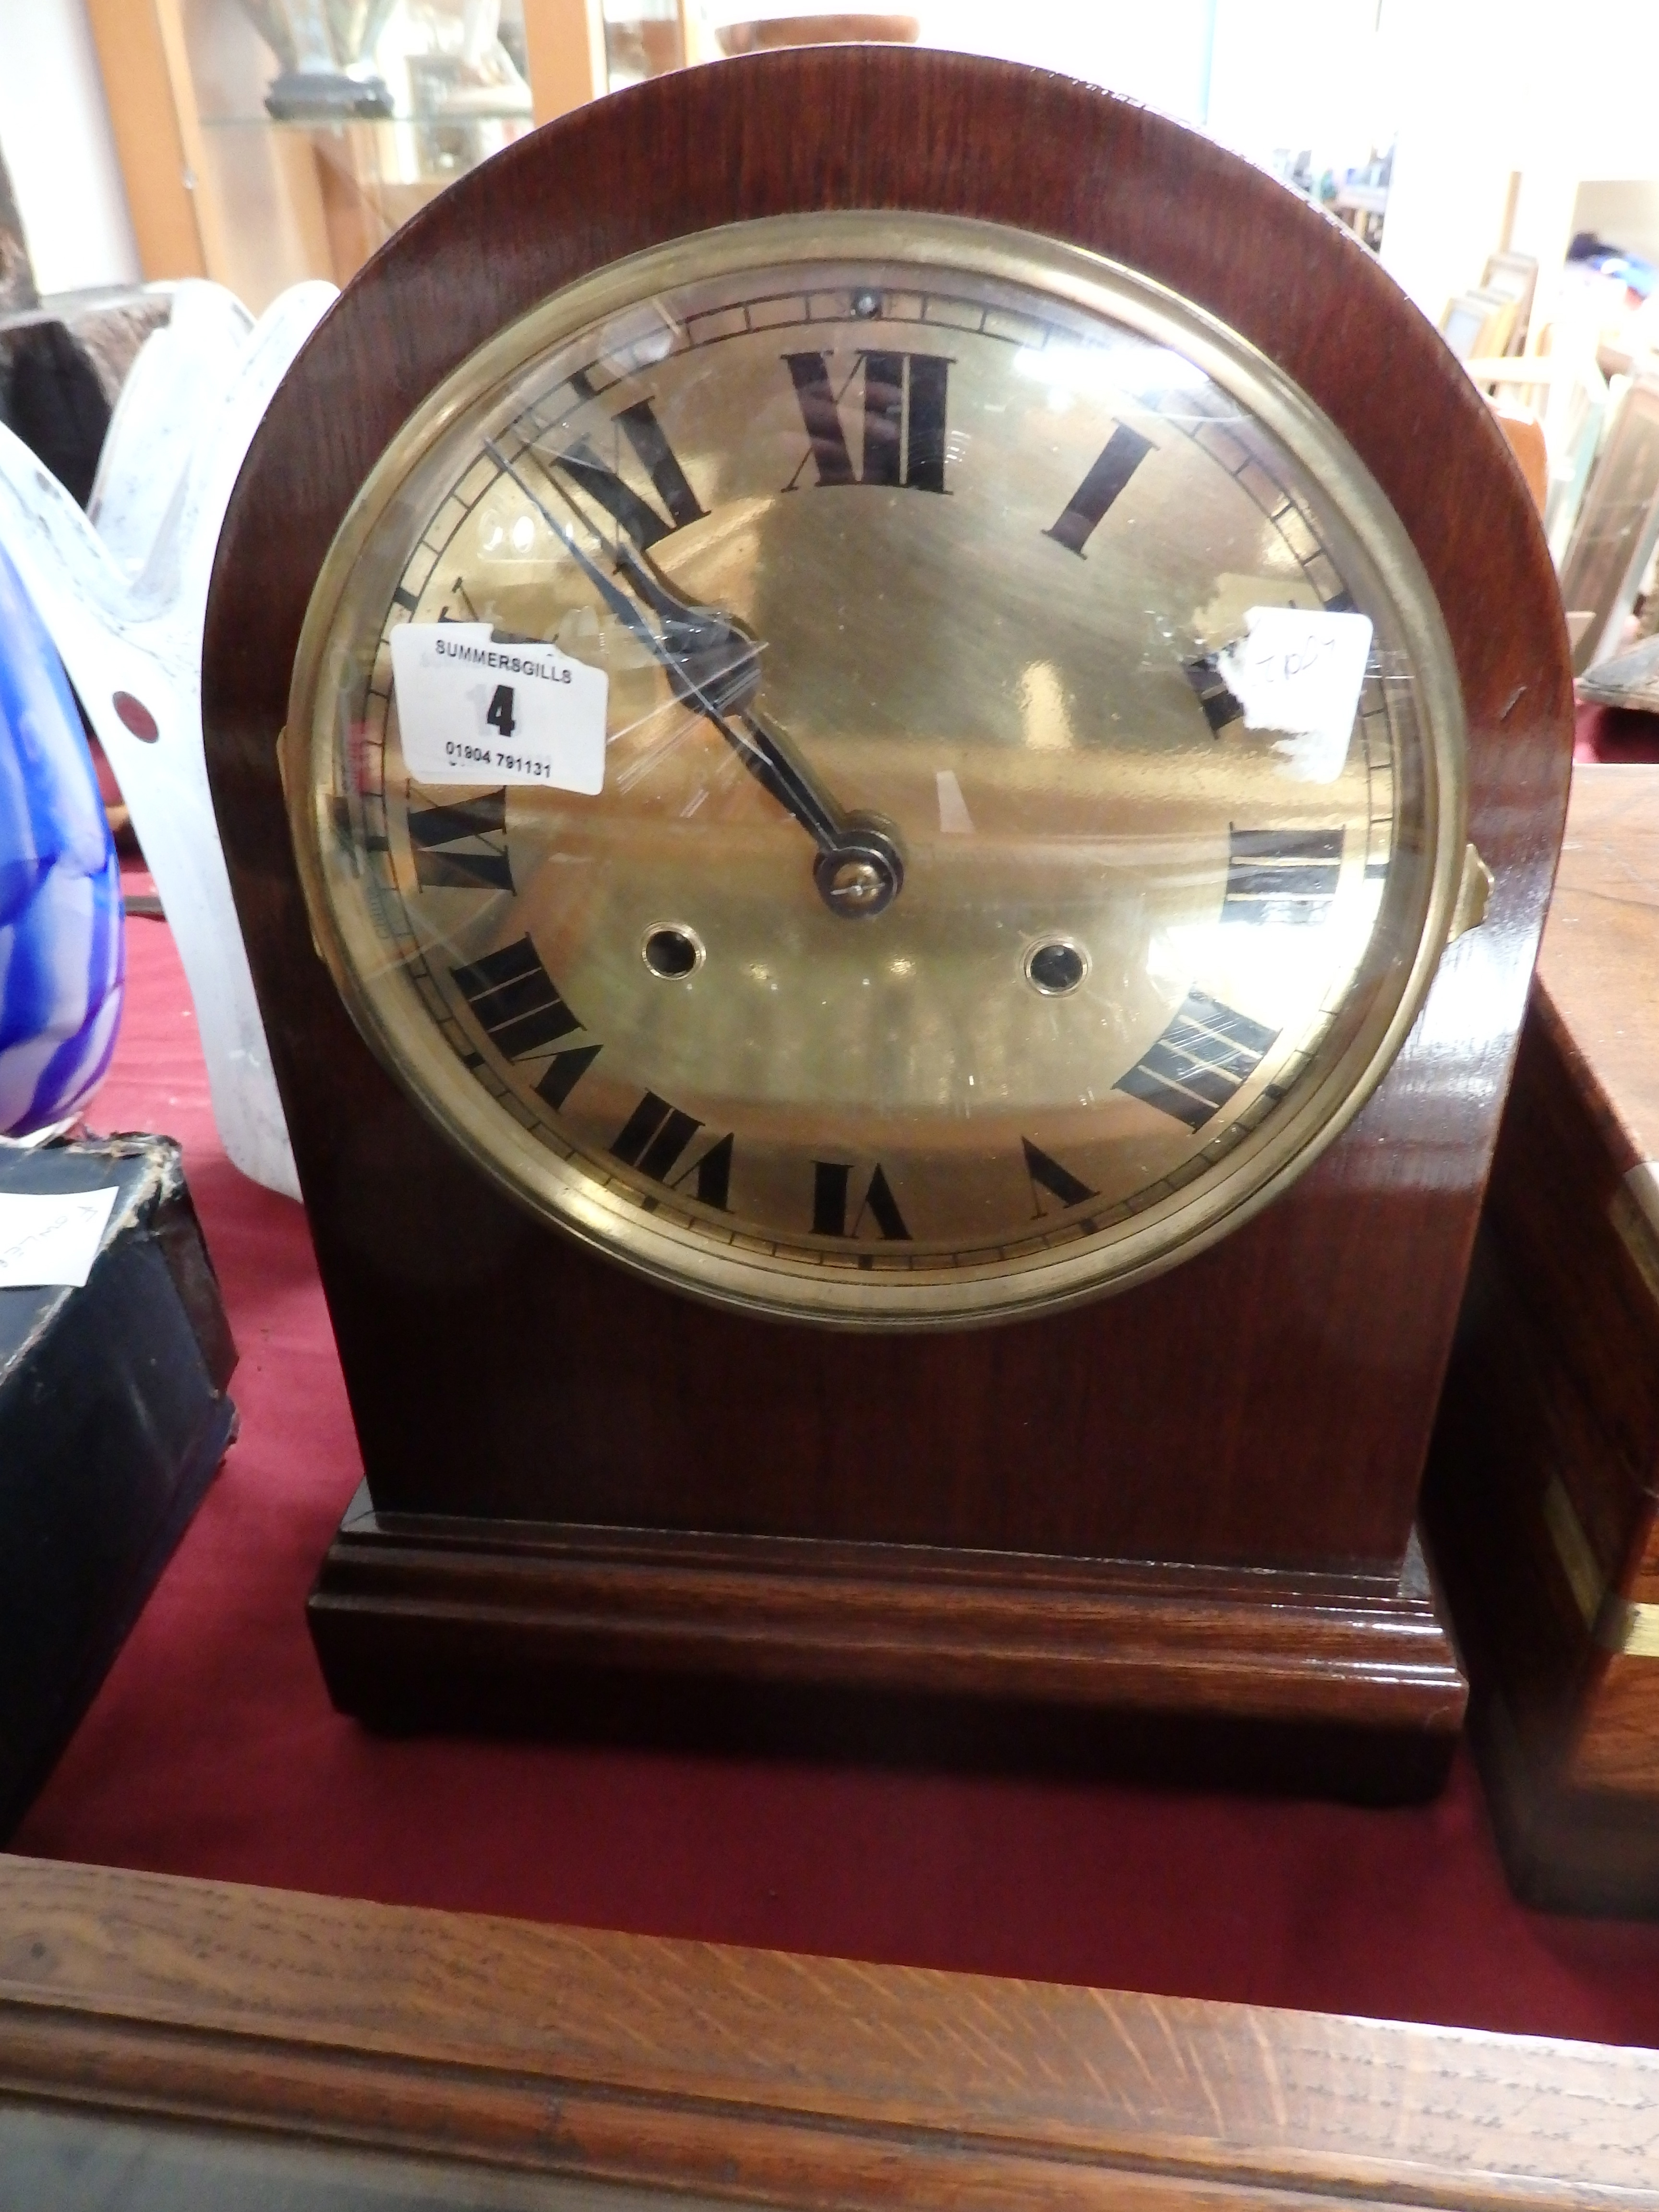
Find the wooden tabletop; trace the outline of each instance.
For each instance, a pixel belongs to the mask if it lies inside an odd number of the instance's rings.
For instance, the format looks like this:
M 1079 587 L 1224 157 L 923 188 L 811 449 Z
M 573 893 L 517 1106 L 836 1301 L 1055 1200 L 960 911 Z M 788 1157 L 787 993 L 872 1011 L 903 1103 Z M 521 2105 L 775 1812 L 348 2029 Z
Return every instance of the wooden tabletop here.
M 1584 765 L 1576 767 L 1558 877 L 1540 957 L 1534 1001 L 1598 1110 L 1622 1172 L 1639 1162 L 1659 1160 L 1659 765 Z
M 1457 2208 L 1659 2207 L 1659 2053 L 810 1958 L 451 1914 L 0 1856 L 0 2103 L 277 2136 L 785 2206 L 1182 2212 L 1343 2203 Z

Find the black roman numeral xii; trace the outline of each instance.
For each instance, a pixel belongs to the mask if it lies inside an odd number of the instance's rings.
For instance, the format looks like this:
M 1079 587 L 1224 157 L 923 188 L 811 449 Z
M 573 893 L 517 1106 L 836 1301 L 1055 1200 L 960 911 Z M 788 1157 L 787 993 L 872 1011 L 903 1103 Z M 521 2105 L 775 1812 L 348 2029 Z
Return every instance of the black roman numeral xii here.
M 864 349 L 840 393 L 833 386 L 829 361 L 821 351 L 799 352 L 782 356 L 792 379 L 810 447 L 785 489 L 793 491 L 809 459 L 816 464 L 817 485 L 876 484 L 945 493 L 948 356 Z M 862 375 L 860 468 L 856 475 L 839 404 L 848 387 Z

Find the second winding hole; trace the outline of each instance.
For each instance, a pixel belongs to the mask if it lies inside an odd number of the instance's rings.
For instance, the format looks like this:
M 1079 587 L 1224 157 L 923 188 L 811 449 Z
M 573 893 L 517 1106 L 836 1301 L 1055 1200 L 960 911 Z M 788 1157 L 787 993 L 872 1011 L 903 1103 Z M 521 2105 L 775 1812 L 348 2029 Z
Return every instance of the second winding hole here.
M 690 975 L 706 957 L 703 945 L 694 931 L 681 924 L 657 926 L 647 933 L 641 944 L 641 957 L 651 972 L 661 979 L 676 980 Z

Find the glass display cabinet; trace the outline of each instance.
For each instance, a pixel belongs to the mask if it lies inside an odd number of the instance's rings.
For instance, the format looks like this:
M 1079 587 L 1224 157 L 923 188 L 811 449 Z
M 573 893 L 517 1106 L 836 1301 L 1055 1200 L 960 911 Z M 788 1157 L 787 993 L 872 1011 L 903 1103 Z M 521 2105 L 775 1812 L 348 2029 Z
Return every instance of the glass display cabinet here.
M 319 276 L 343 284 L 388 235 L 456 176 L 542 121 L 607 89 L 606 25 L 599 0 L 93 0 L 88 9 L 146 277 L 208 276 L 228 286 L 257 313 L 289 283 Z M 617 22 L 618 82 L 634 48 L 651 62 L 633 76 L 679 64 L 685 49 L 675 0 L 667 0 L 672 48 L 652 25 Z M 627 0 L 635 15 L 653 0 Z
M 701 23 L 691 16 L 687 0 L 604 0 L 604 32 L 607 88 L 615 90 L 685 65 L 688 61 L 702 58 L 698 38 Z
M 87 0 L 143 273 L 149 280 L 205 276 L 227 286 L 257 313 L 289 284 L 313 276 L 343 284 L 387 236 L 455 177 L 532 127 L 603 94 L 691 64 L 767 46 L 849 39 L 914 41 L 917 18 L 830 9 L 804 0 L 782 15 L 766 0 Z

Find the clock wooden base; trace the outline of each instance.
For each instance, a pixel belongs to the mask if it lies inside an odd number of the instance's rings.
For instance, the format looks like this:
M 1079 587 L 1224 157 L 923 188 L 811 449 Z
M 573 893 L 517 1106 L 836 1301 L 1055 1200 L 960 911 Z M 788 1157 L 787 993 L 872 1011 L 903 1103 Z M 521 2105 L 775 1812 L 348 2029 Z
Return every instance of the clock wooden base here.
M 310 1626 L 336 1705 L 383 1728 L 528 1725 L 750 1743 L 774 1735 L 792 1745 L 966 1759 L 1107 1757 L 1121 1767 L 1234 1775 L 1390 1801 L 1431 1795 L 1442 1782 L 1463 1713 L 1467 1686 L 1419 1546 L 1413 1540 L 1398 1582 L 1052 1559 L 880 1545 L 709 1536 L 375 1510 L 364 1484 L 344 1516 L 309 1604 Z

